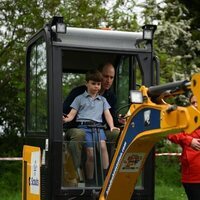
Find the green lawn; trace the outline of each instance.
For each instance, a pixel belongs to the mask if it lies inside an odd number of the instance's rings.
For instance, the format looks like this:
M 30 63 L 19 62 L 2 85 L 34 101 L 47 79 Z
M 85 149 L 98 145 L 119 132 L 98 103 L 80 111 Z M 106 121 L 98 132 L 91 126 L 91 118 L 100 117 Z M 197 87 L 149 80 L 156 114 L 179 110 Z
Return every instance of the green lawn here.
M 185 194 L 184 189 L 181 185 L 181 187 L 173 187 L 165 185 L 161 186 L 155 186 L 155 200 L 186 200 L 187 198 Z
M 179 157 L 175 156 L 162 156 L 160 157 L 156 157 L 155 166 L 155 200 L 187 200 L 187 198 L 185 194 L 184 189 L 181 183 L 181 175 Z
M 22 199 L 21 195 L 21 191 L 15 191 L 17 192 L 12 191 L 10 192 L 3 192 L 3 194 L 0 193 L 1 197 L 1 200 L 21 200 Z
M 180 168 L 179 161 L 177 157 L 168 157 L 164 156 L 162 157 L 158 157 L 156 158 L 155 169 L 155 200 L 185 200 L 188 198 L 186 198 L 184 190 L 180 182 Z M 21 200 L 21 162 L 19 161 L 7 162 L 1 163 L 0 168 L 0 199 L 3 200 Z
M 21 200 L 21 177 L 22 165 L 20 161 L 1 161 L 0 164 L 0 199 L 3 200 Z

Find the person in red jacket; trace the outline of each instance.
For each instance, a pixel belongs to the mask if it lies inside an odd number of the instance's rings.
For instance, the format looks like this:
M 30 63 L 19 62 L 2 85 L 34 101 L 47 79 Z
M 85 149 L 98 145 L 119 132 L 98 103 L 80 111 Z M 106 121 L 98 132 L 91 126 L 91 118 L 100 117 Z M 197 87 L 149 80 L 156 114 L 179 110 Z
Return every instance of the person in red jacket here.
M 200 129 L 198 129 L 193 132 L 194 133 L 188 134 L 184 132 L 183 132 L 176 134 L 171 134 L 166 137 L 172 142 L 178 144 L 182 147 L 181 162 L 181 177 L 182 175 L 181 181 L 185 190 L 188 200 L 200 200 Z M 197 107 L 197 100 L 196 98 L 193 94 L 190 98 L 190 102 L 193 106 Z

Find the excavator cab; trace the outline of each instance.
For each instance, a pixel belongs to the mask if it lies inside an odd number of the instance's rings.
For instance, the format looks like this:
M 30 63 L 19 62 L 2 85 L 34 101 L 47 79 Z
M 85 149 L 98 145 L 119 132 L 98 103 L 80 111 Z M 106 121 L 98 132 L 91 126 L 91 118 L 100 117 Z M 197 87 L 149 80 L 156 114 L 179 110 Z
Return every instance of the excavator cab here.
M 130 90 L 139 90 L 141 85 L 150 86 L 159 84 L 159 61 L 153 50 L 153 37 L 157 26 L 151 25 L 144 25 L 141 32 L 132 32 L 82 28 L 66 27 L 62 17 L 54 17 L 53 19 L 27 41 L 26 60 L 26 115 L 24 144 L 23 155 L 23 200 L 56 200 L 79 199 L 84 200 L 95 199 L 99 199 L 105 182 L 108 183 L 107 188 L 105 192 L 111 191 L 114 175 L 116 169 L 114 168 L 109 180 L 106 181 L 103 175 L 101 163 L 102 162 L 101 153 L 97 143 L 94 143 L 95 154 L 95 164 L 94 182 L 91 186 L 86 185 L 85 178 L 85 171 L 84 166 L 86 155 L 83 148 L 81 155 L 81 168 L 77 170 L 76 163 L 78 157 L 74 156 L 76 152 L 69 147 L 73 145 L 65 133 L 71 128 L 63 126 L 63 102 L 73 88 L 85 84 L 85 75 L 88 70 L 94 69 L 107 62 L 112 63 L 115 69 L 115 75 L 113 84 L 111 89 L 116 94 L 116 111 L 118 114 L 125 115 L 131 110 Z M 154 151 L 151 149 L 146 158 L 144 166 L 135 186 L 131 186 L 133 190 L 129 195 L 129 199 L 136 200 L 154 200 Z M 140 163 L 143 154 L 138 154 L 134 156 L 131 155 L 127 157 L 128 162 L 122 170 L 126 171 L 135 163 Z M 110 162 L 112 166 L 120 164 L 116 162 L 117 155 L 113 157 L 110 152 Z M 126 123 L 120 127 L 121 132 L 126 131 L 128 126 Z M 77 141 L 78 146 L 84 146 L 84 141 Z M 113 144 L 108 142 L 106 146 L 115 146 L 116 149 L 118 144 Z M 121 187 L 127 187 L 121 181 Z M 121 146 L 122 150 L 126 147 Z M 121 199 L 124 199 L 122 194 Z

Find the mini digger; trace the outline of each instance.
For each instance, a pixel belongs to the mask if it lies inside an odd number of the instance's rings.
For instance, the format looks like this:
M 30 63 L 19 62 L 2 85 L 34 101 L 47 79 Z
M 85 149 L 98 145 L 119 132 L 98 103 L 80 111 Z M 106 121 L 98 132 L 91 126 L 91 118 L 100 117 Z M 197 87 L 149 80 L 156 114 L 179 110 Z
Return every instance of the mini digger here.
M 88 200 L 92 199 L 107 200 L 154 200 L 154 145 L 168 134 L 182 131 L 191 132 L 199 126 L 200 110 L 188 105 L 184 107 L 168 103 L 164 100 L 169 97 L 190 92 L 194 93 L 200 102 L 198 90 L 200 82 L 200 74 L 195 74 L 190 81 L 179 81 L 159 86 L 159 60 L 153 51 L 153 39 L 156 25 L 144 25 L 141 32 L 132 32 L 96 29 L 66 27 L 62 17 L 55 17 L 28 40 L 26 54 L 26 112 L 25 131 L 23 151 L 22 196 L 22 200 Z M 126 121 L 121 130 L 117 144 L 107 143 L 108 147 L 115 145 L 114 155 L 110 157 L 110 166 L 106 177 L 102 176 L 101 161 L 101 154 L 97 147 L 95 151 L 95 167 L 94 184 L 89 186 L 85 184 L 84 169 L 85 156 L 83 147 L 81 158 L 82 166 L 81 170 L 83 175 L 81 181 L 73 162 L 74 158 L 69 148 L 70 141 L 65 136 L 65 130 L 62 121 L 63 112 L 62 107 L 63 102 L 70 90 L 78 85 L 84 84 L 83 78 L 86 72 L 106 62 L 111 62 L 115 68 L 115 77 L 112 89 L 115 93 L 117 98 L 116 106 L 119 113 L 125 116 Z M 77 141 L 83 146 L 85 142 Z

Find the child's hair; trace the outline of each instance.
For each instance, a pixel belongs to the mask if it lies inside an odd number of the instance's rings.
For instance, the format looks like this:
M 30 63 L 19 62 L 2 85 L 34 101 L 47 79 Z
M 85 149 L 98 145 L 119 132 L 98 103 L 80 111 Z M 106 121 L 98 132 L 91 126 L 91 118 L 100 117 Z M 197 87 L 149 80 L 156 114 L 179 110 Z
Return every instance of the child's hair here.
M 88 82 L 90 80 L 97 82 L 101 82 L 103 77 L 102 76 L 101 71 L 100 73 L 97 69 L 93 70 L 95 69 L 88 71 L 86 74 L 85 80 Z

